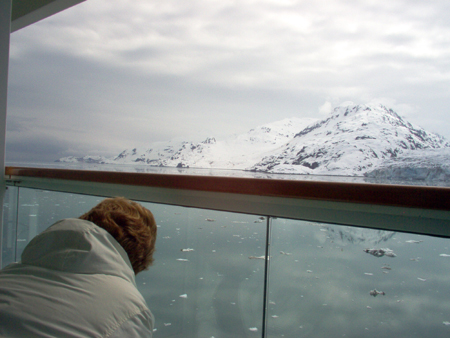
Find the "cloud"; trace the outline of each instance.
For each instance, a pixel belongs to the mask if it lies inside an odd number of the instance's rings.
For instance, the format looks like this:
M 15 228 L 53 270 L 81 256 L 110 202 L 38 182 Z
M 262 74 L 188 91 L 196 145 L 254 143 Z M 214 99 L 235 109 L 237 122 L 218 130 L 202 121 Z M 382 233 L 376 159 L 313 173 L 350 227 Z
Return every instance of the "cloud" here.
M 383 98 L 384 104 L 410 118 L 412 122 L 450 138 L 447 113 L 450 64 L 447 60 L 450 52 L 450 24 L 446 18 L 450 12 L 449 5 L 443 1 L 428 2 L 416 1 L 377 2 L 369 1 L 295 1 L 245 0 L 237 2 L 208 1 L 154 1 L 96 0 L 83 3 L 15 33 L 11 37 L 10 79 L 8 103 L 8 118 L 36 118 L 35 122 L 26 126 L 40 135 L 52 133 L 80 150 L 90 144 L 92 149 L 111 152 L 177 137 L 188 139 L 244 132 L 253 127 L 290 116 L 316 117 L 341 102 L 367 103 L 377 98 Z
M 69 144 L 66 142 L 61 143 L 61 140 L 55 140 L 54 138 L 43 135 L 40 135 L 31 137 L 23 135 L 20 137 L 9 137 L 6 144 L 6 161 L 9 162 L 52 162 L 62 156 L 68 148 L 69 150 Z

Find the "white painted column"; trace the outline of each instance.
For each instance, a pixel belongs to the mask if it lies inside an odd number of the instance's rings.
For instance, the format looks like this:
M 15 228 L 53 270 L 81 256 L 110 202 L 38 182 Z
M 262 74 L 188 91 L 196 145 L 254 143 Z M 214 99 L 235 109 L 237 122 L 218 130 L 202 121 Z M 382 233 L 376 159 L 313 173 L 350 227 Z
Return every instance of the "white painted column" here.
M 2 266 L 3 236 L 3 201 L 6 187 L 4 174 L 5 170 L 5 149 L 6 127 L 7 101 L 8 72 L 9 58 L 10 34 L 11 8 L 11 0 L 1 0 L 0 3 L 0 267 Z

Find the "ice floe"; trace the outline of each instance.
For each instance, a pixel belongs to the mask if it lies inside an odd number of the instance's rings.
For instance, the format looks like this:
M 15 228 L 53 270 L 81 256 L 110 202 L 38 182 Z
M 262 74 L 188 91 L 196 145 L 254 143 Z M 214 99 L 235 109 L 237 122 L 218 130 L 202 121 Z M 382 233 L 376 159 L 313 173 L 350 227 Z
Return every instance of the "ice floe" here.
M 265 260 L 265 256 L 250 256 L 247 258 L 252 259 L 260 259 Z
M 386 248 L 382 248 L 378 249 L 367 249 L 363 250 L 363 251 L 372 255 L 376 257 L 380 257 L 384 256 L 391 257 L 396 257 L 396 255 L 393 251 L 393 250 Z
M 372 290 L 368 293 L 372 296 L 375 297 L 380 294 L 383 295 L 385 295 L 385 292 L 383 291 L 379 291 L 375 289 L 373 290 Z

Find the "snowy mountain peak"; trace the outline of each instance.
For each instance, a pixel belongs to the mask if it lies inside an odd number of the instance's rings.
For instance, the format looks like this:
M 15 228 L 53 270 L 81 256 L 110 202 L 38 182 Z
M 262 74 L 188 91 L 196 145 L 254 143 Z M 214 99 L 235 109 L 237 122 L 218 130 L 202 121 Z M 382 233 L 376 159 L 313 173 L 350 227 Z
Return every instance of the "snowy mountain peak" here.
M 214 144 L 216 143 L 216 139 L 213 137 L 209 137 L 207 138 L 203 141 L 200 143 L 207 144 Z
M 295 135 L 295 137 L 276 153 L 269 154 L 249 169 L 255 171 L 313 174 L 360 175 L 375 168 L 383 159 L 395 157 L 407 150 L 430 149 L 450 147 L 449 143 L 441 136 L 428 132 L 405 121 L 398 114 L 382 105 L 349 105 L 335 108 L 330 116 L 307 127 Z

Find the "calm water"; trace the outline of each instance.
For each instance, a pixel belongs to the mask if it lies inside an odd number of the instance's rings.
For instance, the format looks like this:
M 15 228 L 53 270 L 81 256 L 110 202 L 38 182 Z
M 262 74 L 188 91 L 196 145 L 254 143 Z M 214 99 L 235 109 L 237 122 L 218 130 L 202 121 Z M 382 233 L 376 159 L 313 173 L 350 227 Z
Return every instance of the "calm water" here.
M 185 168 L 163 167 L 153 167 L 146 165 L 122 165 L 118 164 L 112 165 L 106 165 L 83 163 L 60 163 L 54 162 L 52 163 L 7 163 L 8 166 L 13 166 L 55 168 L 59 168 L 77 170 L 93 170 L 106 171 L 127 172 L 150 173 L 181 175 L 221 176 L 224 177 L 239 177 L 269 179 L 290 180 L 313 181 L 342 182 L 359 183 L 390 184 L 414 185 L 419 186 L 439 186 L 446 187 L 450 186 L 450 181 L 441 181 L 437 180 L 431 181 L 409 180 L 391 180 L 370 178 L 361 176 L 314 175 L 282 174 L 272 174 L 260 172 L 253 172 L 240 170 L 220 169 Z
M 270 244 L 267 333 L 269 337 L 449 337 L 450 333 L 450 244 L 448 239 L 283 219 L 269 219 L 256 215 L 248 215 L 145 203 L 154 214 L 159 227 L 154 266 L 137 276 L 137 284 L 156 318 L 155 337 L 256 337 L 261 336 L 264 281 L 266 226 L 270 224 Z M 4 244 L 6 261 L 20 259 L 21 252 L 31 238 L 61 218 L 77 217 L 99 202 L 102 198 L 9 187 L 6 197 Z M 364 249 L 391 249 L 395 257 L 384 256 L 378 257 L 364 251 Z M 384 293 L 374 297 L 369 294 L 373 289 Z M 13 210 L 18 203 L 19 213 Z

